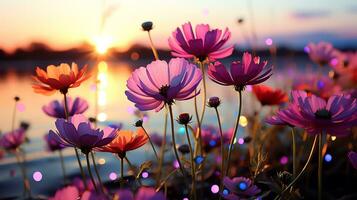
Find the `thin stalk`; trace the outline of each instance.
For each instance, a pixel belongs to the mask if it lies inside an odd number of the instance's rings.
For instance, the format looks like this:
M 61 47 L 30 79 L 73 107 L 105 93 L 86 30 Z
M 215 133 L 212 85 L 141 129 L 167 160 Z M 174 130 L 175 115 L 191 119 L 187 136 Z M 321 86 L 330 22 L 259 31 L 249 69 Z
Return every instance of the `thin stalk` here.
M 15 102 L 13 110 L 12 120 L 11 131 L 14 132 L 15 128 L 16 115 L 17 107 L 17 102 L 15 99 Z
M 166 183 L 169 178 L 178 170 L 176 169 L 175 169 L 172 171 L 167 175 L 156 189 L 156 192 L 158 192 L 164 184 L 166 187 Z
M 154 55 L 155 59 L 155 60 L 159 60 L 159 59 L 158 53 L 155 47 L 154 46 L 151 36 L 150 31 L 146 31 L 148 32 L 149 39 L 150 41 L 150 45 Z
M 30 198 L 31 196 L 31 191 L 29 181 L 27 178 L 26 174 L 26 170 L 23 164 L 23 162 L 21 162 L 21 158 L 20 157 L 19 152 L 17 149 L 15 152 L 16 159 L 19 166 L 21 170 L 21 172 L 23 179 L 24 191 L 24 195 L 25 197 L 27 193 L 28 194 Z
M 62 150 L 59 150 L 59 154 L 61 165 L 63 176 L 64 185 L 66 185 L 66 173 L 64 161 Z
M 81 161 L 79 155 L 78 150 L 75 146 L 74 148 L 77 160 L 80 170 L 83 182 L 86 190 L 88 189 L 88 188 L 85 175 L 83 169 Z M 68 108 L 67 97 L 67 93 L 63 93 L 64 97 L 64 103 L 66 120 L 68 120 L 69 116 Z
M 142 126 L 140 127 L 144 130 L 144 134 L 145 133 L 149 140 L 149 142 L 152 148 L 155 155 L 157 161 L 159 161 L 159 158 L 155 148 L 151 139 L 145 128 Z
M 120 173 L 121 171 L 120 175 L 121 173 L 120 185 L 120 189 L 124 188 L 123 187 L 123 183 L 124 179 L 123 181 L 124 177 L 124 162 L 123 158 L 119 158 L 121 159 L 121 166 Z
M 239 99 L 239 103 L 238 114 L 235 124 L 235 128 L 234 129 L 233 134 L 230 140 L 230 144 L 228 148 L 228 154 L 226 168 L 224 175 L 225 176 L 227 176 L 229 169 L 230 164 L 231 154 L 233 147 L 234 140 L 236 137 L 237 132 L 239 125 L 240 118 L 242 106 L 242 92 L 240 89 L 238 92 Z
M 321 132 L 318 136 L 319 141 L 318 150 L 318 200 L 321 200 L 322 198 L 322 134 Z
M 93 176 L 91 170 L 90 165 L 89 156 L 90 155 L 86 154 L 87 167 L 88 171 L 89 174 L 94 187 L 96 192 L 98 192 L 98 190 Z
M 221 173 L 220 188 L 223 188 L 223 183 L 224 173 L 223 175 L 224 167 L 225 154 L 224 151 L 224 141 L 221 122 L 219 113 L 217 108 L 216 106 L 215 110 L 217 118 L 219 128 L 221 147 Z
M 158 166 L 157 183 L 158 184 L 159 184 L 159 180 L 160 182 L 162 172 L 161 172 L 164 161 L 164 156 L 166 144 L 167 127 L 168 110 L 166 105 L 165 105 L 164 122 L 164 127 L 163 138 L 161 148 Z
M 186 135 L 188 142 L 190 153 L 191 165 L 192 181 L 192 191 L 193 199 L 196 200 L 197 198 L 196 192 L 195 175 L 195 170 L 194 159 L 191 143 L 190 137 L 188 132 L 188 128 L 186 124 L 185 126 L 185 129 Z
M 194 99 L 194 104 L 195 114 L 197 122 L 197 125 L 198 129 L 196 130 L 197 132 L 195 136 L 196 141 L 197 140 L 194 150 L 195 152 L 194 151 L 194 156 L 196 157 L 198 153 L 198 149 L 199 149 L 198 147 L 202 146 L 201 143 L 201 125 L 199 115 L 197 103 L 197 96 L 195 96 Z M 196 137 L 197 135 L 197 139 Z M 196 94 L 196 91 L 195 92 Z
M 171 129 L 172 137 L 173 147 L 176 159 L 179 165 L 182 175 L 185 176 L 183 165 L 181 163 L 177 150 L 176 145 L 175 134 L 174 127 L 174 123 L 172 107 L 171 105 L 168 105 L 170 115 L 171 125 Z
M 202 72 L 202 77 L 203 91 L 202 106 L 202 110 L 200 119 L 200 123 L 202 124 L 205 112 L 206 106 L 206 91 L 207 93 L 206 84 L 205 67 L 203 63 L 204 62 L 199 62 L 199 65 Z
M 293 126 L 291 132 L 292 136 L 291 134 L 292 138 L 292 145 L 293 161 L 293 176 L 295 179 L 296 175 L 296 169 L 297 171 L 296 164 L 296 147 L 295 132 L 295 131 Z
M 93 152 L 89 152 L 91 153 L 91 156 L 95 172 L 99 182 L 102 193 L 104 193 L 104 187 L 102 182 L 101 179 L 99 172 L 97 168 L 97 167 L 94 154 Z
M 305 171 L 307 167 L 311 160 L 316 144 L 317 140 L 317 136 L 315 136 L 310 152 L 309 156 L 304 166 L 300 172 L 290 184 L 274 199 L 275 200 L 279 199 L 281 195 L 282 196 L 286 191 L 288 191 L 290 187 L 292 187 L 295 183 L 301 176 Z

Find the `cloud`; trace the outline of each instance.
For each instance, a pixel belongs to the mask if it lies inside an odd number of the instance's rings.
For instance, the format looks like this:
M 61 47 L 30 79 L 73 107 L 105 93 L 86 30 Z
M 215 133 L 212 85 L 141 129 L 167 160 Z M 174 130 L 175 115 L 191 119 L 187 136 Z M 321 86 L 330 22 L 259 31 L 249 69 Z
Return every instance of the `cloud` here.
M 351 13 L 352 14 L 357 14 L 357 5 L 354 5 L 350 6 L 346 8 L 347 12 Z
M 305 20 L 310 19 L 323 18 L 328 16 L 332 13 L 330 11 L 326 10 L 305 10 L 303 11 L 296 11 L 292 13 L 291 14 L 292 17 L 299 20 Z

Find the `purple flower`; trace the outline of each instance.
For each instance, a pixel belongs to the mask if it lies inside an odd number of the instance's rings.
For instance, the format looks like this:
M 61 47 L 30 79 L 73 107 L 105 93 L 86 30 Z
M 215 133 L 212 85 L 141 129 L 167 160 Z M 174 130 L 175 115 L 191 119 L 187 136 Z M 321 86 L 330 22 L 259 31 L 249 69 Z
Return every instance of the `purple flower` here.
M 85 192 L 86 191 L 83 180 L 80 178 L 79 177 L 76 177 L 72 180 L 71 185 L 72 185 L 76 187 L 81 194 Z M 86 184 L 87 182 L 87 186 L 89 191 L 93 191 L 94 190 L 94 186 L 92 181 L 87 179 Z
M 323 41 L 316 44 L 314 43 L 309 43 L 307 47 L 307 53 L 308 53 L 311 60 L 320 65 L 323 66 L 327 64 L 334 64 L 330 62 L 332 61 L 338 57 L 339 53 L 339 51 L 334 48 L 331 43 L 325 42 L 324 43 Z
M 352 151 L 348 153 L 348 156 L 349 160 L 354 168 L 357 169 L 357 153 Z
M 190 22 L 189 22 L 182 25 L 182 31 L 179 27 L 172 33 L 172 37 L 168 38 L 169 45 L 172 51 L 171 55 L 178 57 L 189 58 L 193 58 L 197 59 L 201 62 L 208 60 L 213 61 L 217 59 L 223 58 L 227 57 L 231 55 L 234 49 L 233 45 L 228 46 L 227 48 L 223 48 L 223 45 L 227 42 L 231 35 L 230 31 L 226 28 L 222 36 L 222 30 L 218 29 L 210 29 L 209 24 L 200 24 L 196 25 L 195 33 L 194 33 Z
M 61 118 L 65 119 L 66 118 L 65 114 L 64 101 L 60 102 L 56 100 L 52 101 L 47 105 L 43 105 L 42 109 L 48 116 L 56 118 Z M 76 114 L 81 114 L 85 112 L 88 108 L 88 104 L 86 100 L 78 97 L 75 98 L 74 101 L 69 97 L 67 97 L 68 112 L 69 116 L 72 116 Z
M 46 140 L 47 148 L 48 150 L 52 152 L 54 151 L 61 150 L 64 148 L 65 148 L 65 146 L 61 144 L 61 143 L 56 140 L 55 141 L 52 137 L 51 139 L 48 134 L 44 136 L 45 142 Z
M 152 141 L 156 146 L 160 147 L 162 146 L 163 136 L 157 133 L 152 133 L 150 136 L 150 137 Z
M 109 144 L 116 136 L 116 129 L 108 127 L 102 130 L 98 129 L 93 129 L 87 119 L 82 115 L 78 114 L 71 117 L 69 121 L 62 119 L 57 119 L 55 123 L 56 125 L 57 131 L 55 132 L 50 129 L 49 134 L 50 139 L 54 139 L 65 146 L 74 147 L 80 148 L 82 152 L 86 154 L 94 148 L 103 146 Z
M 26 136 L 26 132 L 22 127 L 11 132 L 5 133 L 0 139 L 0 146 L 5 149 L 8 150 L 13 150 L 17 149 L 20 145 L 24 143 Z
M 267 66 L 267 61 L 261 62 L 259 57 L 254 57 L 250 54 L 246 52 L 243 55 L 242 62 L 238 61 L 232 62 L 230 68 L 230 72 L 228 72 L 226 68 L 222 63 L 218 62 L 209 65 L 208 74 L 211 80 L 221 85 L 227 86 L 231 86 L 231 85 L 235 86 L 236 90 L 241 90 L 247 85 L 252 85 L 261 83 L 268 79 L 272 74 L 272 66 Z
M 159 111 L 167 104 L 171 105 L 176 100 L 186 100 L 192 98 L 198 94 L 195 91 L 202 78 L 202 72 L 194 65 L 189 63 L 183 58 L 170 59 L 169 65 L 166 61 L 157 60 L 159 61 L 154 61 L 145 68 L 141 67 L 133 72 L 127 83 L 128 90 L 125 93 L 130 101 L 134 102 L 136 107 L 142 111 L 151 110 Z
M 335 95 L 329 98 L 327 102 L 323 99 L 313 95 L 308 96 L 307 92 L 301 91 L 292 91 L 292 101 L 290 105 L 287 109 L 280 110 L 276 115 L 276 117 L 285 122 L 294 126 L 306 129 L 307 133 L 314 135 L 323 132 L 336 136 L 348 136 L 351 132 L 351 128 L 357 125 L 357 115 L 355 114 L 357 110 L 357 100 L 352 98 L 348 95 Z
M 256 195 L 262 191 L 255 185 L 253 183 L 249 178 L 241 177 L 236 177 L 232 179 L 228 177 L 224 177 L 223 181 L 223 185 L 228 189 L 230 193 L 226 195 L 222 193 L 223 198 L 230 200 L 236 200 L 250 198 Z
M 75 200 L 79 198 L 79 192 L 77 188 L 73 186 L 69 186 L 62 188 L 56 191 L 55 196 L 51 198 L 48 199 L 50 200 Z

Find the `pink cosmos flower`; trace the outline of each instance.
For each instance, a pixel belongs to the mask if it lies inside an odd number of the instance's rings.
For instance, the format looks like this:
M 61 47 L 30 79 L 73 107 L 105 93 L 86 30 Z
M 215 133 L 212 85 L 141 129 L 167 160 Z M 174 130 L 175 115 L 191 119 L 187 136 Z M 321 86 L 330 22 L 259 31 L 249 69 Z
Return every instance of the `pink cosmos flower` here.
M 333 79 L 343 88 L 346 89 L 350 89 L 357 88 L 357 52 L 349 52 L 347 53 L 343 53 L 341 57 L 343 57 L 341 63 L 333 67 L 334 73 Z
M 222 194 L 223 198 L 228 199 L 226 200 L 231 200 L 248 199 L 253 197 L 262 191 L 255 185 L 253 183 L 249 178 L 241 177 L 236 177 L 232 179 L 228 178 L 230 177 L 225 177 L 223 180 L 223 185 L 229 190 L 229 194 Z
M 323 132 L 336 136 L 348 136 L 351 132 L 351 128 L 357 125 L 357 115 L 355 114 L 357 110 L 357 100 L 352 98 L 348 95 L 335 95 L 329 98 L 327 102 L 323 99 L 314 95 L 309 96 L 305 91 L 292 91 L 292 101 L 288 108 L 281 110 L 276 113 L 276 118 L 290 125 L 306 129 L 307 133 L 314 135 Z
M 272 74 L 272 66 L 267 66 L 267 61 L 261 62 L 259 57 L 254 57 L 254 59 L 250 53 L 245 52 L 243 55 L 242 62 L 239 61 L 233 62 L 232 61 L 229 72 L 222 63 L 218 62 L 209 65 L 208 74 L 211 80 L 221 85 L 228 86 L 235 86 L 236 91 L 243 90 L 246 85 L 252 85 L 261 83 L 268 79 Z
M 352 151 L 348 153 L 348 156 L 349 160 L 354 168 L 355 169 L 357 169 L 357 153 Z
M 19 146 L 25 142 L 26 134 L 25 128 L 24 130 L 22 127 L 11 132 L 6 133 L 0 137 L 0 147 L 1 147 L 7 150 L 16 150 Z
M 49 132 L 49 138 L 57 141 L 65 146 L 74 147 L 80 148 L 82 152 L 86 154 L 94 148 L 100 147 L 109 144 L 116 136 L 116 129 L 108 127 L 102 130 L 98 129 L 93 129 L 89 121 L 83 116 L 83 115 L 79 114 L 72 117 L 67 121 L 63 119 L 57 119 L 55 123 L 57 130 L 56 132 L 51 130 Z
M 51 198 L 48 199 L 50 200 L 75 200 L 79 199 L 79 192 L 77 188 L 73 186 L 69 186 L 62 188 L 56 191 L 55 196 Z
M 56 100 L 52 101 L 47 105 L 43 105 L 42 109 L 48 116 L 56 118 L 61 118 L 65 119 L 66 118 L 65 114 L 64 101 L 60 102 Z M 68 112 L 69 116 L 73 116 L 75 114 L 81 114 L 85 112 L 88 108 L 88 103 L 85 99 L 77 97 L 73 100 L 73 99 L 69 97 L 67 98 Z
M 135 105 L 140 111 L 152 110 L 159 111 L 163 108 L 165 104 L 171 105 L 176 100 L 185 100 L 190 99 L 197 95 L 195 91 L 202 78 L 202 72 L 194 65 L 182 58 L 174 58 L 176 59 L 171 59 L 169 63 L 160 60 L 154 61 L 146 67 L 141 67 L 133 72 L 127 83 L 128 90 L 125 93 L 129 100 L 135 103 Z
M 120 190 L 116 193 L 116 197 L 118 197 L 118 200 L 166 200 L 165 195 L 161 192 L 156 192 L 154 188 L 148 187 L 140 187 L 135 196 L 135 198 L 133 194 L 130 190 L 122 189 Z
M 208 60 L 213 61 L 217 59 L 224 58 L 230 56 L 234 50 L 233 45 L 223 48 L 223 45 L 227 42 L 231 35 L 231 32 L 226 28 L 222 36 L 222 30 L 218 29 L 211 29 L 208 24 L 197 24 L 195 30 L 195 34 L 190 22 L 189 22 L 182 25 L 182 31 L 179 27 L 172 33 L 172 37 L 168 38 L 169 45 L 172 51 L 172 55 L 178 57 L 189 58 L 193 58 L 197 59 L 201 62 Z
M 334 59 L 336 59 L 339 55 L 340 52 L 336 49 L 333 47 L 331 43 L 325 42 L 324 43 L 323 41 L 316 44 L 314 43 L 309 43 L 306 50 L 309 55 L 310 59 L 321 66 L 328 64 L 334 65 Z

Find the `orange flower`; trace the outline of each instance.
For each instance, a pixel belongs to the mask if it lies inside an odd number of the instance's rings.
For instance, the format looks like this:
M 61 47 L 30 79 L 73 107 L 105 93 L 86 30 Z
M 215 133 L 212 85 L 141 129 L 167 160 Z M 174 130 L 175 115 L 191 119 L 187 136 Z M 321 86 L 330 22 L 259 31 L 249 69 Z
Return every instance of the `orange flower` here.
M 278 105 L 288 101 L 288 97 L 286 93 L 279 89 L 275 89 L 275 91 L 273 88 L 263 85 L 254 85 L 253 87 L 253 91 L 255 95 L 262 105 Z
M 121 156 L 125 157 L 125 153 L 132 150 L 136 149 L 142 146 L 148 141 L 148 137 L 147 136 L 142 128 L 138 128 L 136 135 L 133 131 L 125 130 L 118 131 L 117 137 L 110 143 L 107 145 L 98 149 L 99 151 L 115 153 Z
M 89 78 L 89 75 L 85 75 L 88 66 L 84 66 L 79 72 L 77 64 L 72 63 L 72 67 L 65 63 L 63 63 L 58 66 L 51 65 L 47 66 L 47 71 L 42 70 L 38 66 L 36 69 L 36 76 L 32 77 L 37 81 L 33 86 L 35 93 L 41 93 L 47 95 L 51 95 L 57 90 L 64 94 L 67 93 L 68 89 L 78 87 L 84 81 Z

